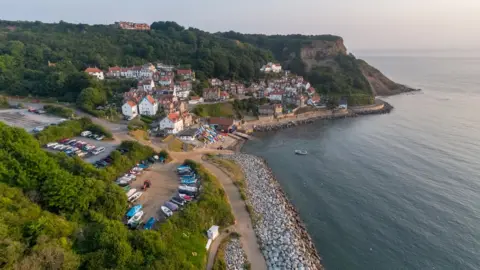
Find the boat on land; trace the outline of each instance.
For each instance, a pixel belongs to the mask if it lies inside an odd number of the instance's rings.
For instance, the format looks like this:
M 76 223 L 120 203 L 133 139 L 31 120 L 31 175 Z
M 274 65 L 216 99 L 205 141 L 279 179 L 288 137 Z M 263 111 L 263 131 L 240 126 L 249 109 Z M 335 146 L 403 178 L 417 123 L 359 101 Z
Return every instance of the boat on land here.
M 298 155 L 306 155 L 309 153 L 305 150 L 295 150 L 295 154 Z
M 188 186 L 184 185 L 180 185 L 178 189 L 180 190 L 178 191 L 182 191 L 182 190 L 190 192 L 197 192 L 197 188 L 195 187 Z
M 193 199 L 192 196 L 186 195 L 188 194 L 179 193 L 179 197 L 187 201 L 191 201 Z
M 156 221 L 157 220 L 153 217 L 152 217 L 145 223 L 144 228 L 145 230 L 149 230 L 152 229 Z
M 127 224 L 133 224 L 140 221 L 141 218 L 143 217 L 144 213 L 143 211 L 139 211 L 133 215 L 128 221 Z
M 164 204 L 164 206 L 168 208 L 168 209 L 172 211 L 176 211 L 178 210 L 178 206 L 175 204 L 169 201 L 166 201 Z
M 128 196 L 128 200 L 131 204 L 132 203 L 139 199 L 143 194 L 144 193 L 140 191 L 135 193 L 134 194 L 129 197 Z
M 165 206 L 161 206 L 161 209 L 164 214 L 168 217 L 172 216 L 173 214 L 173 213 L 170 209 Z
M 127 217 L 130 218 L 132 217 L 138 212 L 142 209 L 142 205 L 136 205 L 129 209 L 129 210 L 126 214 Z

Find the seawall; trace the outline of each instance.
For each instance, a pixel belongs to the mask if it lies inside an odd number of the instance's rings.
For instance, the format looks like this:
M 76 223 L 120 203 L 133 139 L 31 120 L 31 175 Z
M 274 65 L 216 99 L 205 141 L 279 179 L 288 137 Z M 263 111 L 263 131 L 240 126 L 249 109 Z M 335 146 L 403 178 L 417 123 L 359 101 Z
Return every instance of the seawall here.
M 267 123 L 253 126 L 253 130 L 257 132 L 271 131 L 294 127 L 300 125 L 306 124 L 310 124 L 320 120 L 328 120 L 344 118 L 351 117 L 355 117 L 363 115 L 382 114 L 390 113 L 393 108 L 393 106 L 388 103 L 384 101 L 379 101 L 379 103 L 374 105 L 358 107 L 354 107 L 347 110 L 338 111 L 334 113 L 326 115 L 322 114 L 318 115 L 312 114 L 309 116 L 303 117 L 300 119 L 293 119 L 287 122 L 287 121 L 275 123 Z

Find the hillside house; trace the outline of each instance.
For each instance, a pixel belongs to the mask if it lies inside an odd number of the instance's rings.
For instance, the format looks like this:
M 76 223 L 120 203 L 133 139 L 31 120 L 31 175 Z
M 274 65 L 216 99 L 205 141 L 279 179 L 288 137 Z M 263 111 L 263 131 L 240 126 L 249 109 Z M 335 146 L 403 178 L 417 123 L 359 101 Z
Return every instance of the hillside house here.
M 181 118 L 179 113 L 175 113 L 170 113 L 159 122 L 159 127 L 161 130 L 165 130 L 168 134 L 176 134 L 184 129 L 183 122 Z
M 220 100 L 228 100 L 230 97 L 228 93 L 229 92 L 223 91 L 221 91 L 220 94 Z
M 153 116 L 157 114 L 159 104 L 158 103 L 152 96 L 148 95 L 147 95 L 140 101 L 139 106 L 139 113 L 142 115 Z
M 88 68 L 84 71 L 91 76 L 95 77 L 100 80 L 104 80 L 104 75 L 103 71 L 95 67 L 93 68 Z
M 190 97 L 189 104 L 194 104 L 203 103 L 203 101 L 204 101 L 202 97 L 196 96 L 192 96 L 194 97 Z
M 220 99 L 220 89 L 216 88 L 206 88 L 208 89 L 203 89 L 203 99 L 206 101 L 215 101 Z
M 138 114 L 138 110 L 137 105 L 135 102 L 131 101 L 128 101 L 122 105 L 122 113 L 127 119 L 131 119 L 136 117 Z
M 179 69 L 176 71 L 176 75 L 180 77 L 183 80 L 193 80 L 195 79 L 194 72 L 190 69 Z
M 263 66 L 260 70 L 261 72 L 268 73 L 272 72 L 274 73 L 278 73 L 282 71 L 282 68 L 280 64 L 276 63 L 272 63 L 270 62 Z
M 144 79 L 146 80 L 139 81 L 137 85 L 138 89 L 144 89 L 142 90 L 149 92 L 147 91 L 152 91 L 154 89 L 155 85 L 154 81 L 151 79 Z
M 282 102 L 283 96 L 285 92 L 280 90 L 276 90 L 274 91 L 270 93 L 269 92 L 268 98 L 269 100 L 274 101 L 278 101 Z
M 132 30 L 145 31 L 150 30 L 150 25 L 143 23 L 124 22 L 117 22 L 116 24 L 119 28 L 127 30 Z
M 211 78 L 213 79 L 209 79 L 209 84 L 213 87 L 217 87 L 222 86 L 222 81 L 216 78 Z
M 109 67 L 107 74 L 106 72 L 106 77 L 113 78 L 119 78 L 123 77 L 122 74 L 122 68 L 117 66 L 113 67 Z

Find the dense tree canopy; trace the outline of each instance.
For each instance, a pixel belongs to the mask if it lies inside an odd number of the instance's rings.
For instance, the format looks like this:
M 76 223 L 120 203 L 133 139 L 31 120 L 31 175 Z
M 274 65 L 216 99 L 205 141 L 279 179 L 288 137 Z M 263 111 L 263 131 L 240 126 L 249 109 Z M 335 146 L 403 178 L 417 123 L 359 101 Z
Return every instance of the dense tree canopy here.
M 129 150 L 124 156 L 117 151 L 111 153 L 113 164 L 102 171 L 78 158 L 71 158 L 62 153 L 57 154 L 49 153 L 41 149 L 38 141 L 22 129 L 10 127 L 0 122 L 0 195 L 0 268 L 5 269 L 160 269 L 164 270 L 189 269 L 204 269 L 206 261 L 206 242 L 205 231 L 213 224 L 227 226 L 233 224 L 233 217 L 223 189 L 217 179 L 193 162 L 188 163 L 195 167 L 203 182 L 202 192 L 197 201 L 191 203 L 182 211 L 177 213 L 166 222 L 158 226 L 157 230 L 128 230 L 121 220 L 127 209 L 127 199 L 124 191 L 112 181 L 139 161 L 154 154 L 152 149 L 131 141 L 123 142 L 120 147 Z

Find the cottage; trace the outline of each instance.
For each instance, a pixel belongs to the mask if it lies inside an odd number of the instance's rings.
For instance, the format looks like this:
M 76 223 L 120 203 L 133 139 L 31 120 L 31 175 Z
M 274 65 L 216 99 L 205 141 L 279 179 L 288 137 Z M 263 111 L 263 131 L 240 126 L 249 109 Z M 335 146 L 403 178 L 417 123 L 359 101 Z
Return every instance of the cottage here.
M 104 75 L 103 71 L 95 67 L 96 68 L 88 68 L 84 71 L 87 73 L 91 76 L 95 77 L 100 80 L 104 80 Z
M 138 114 L 137 104 L 135 102 L 131 101 L 127 101 L 122 107 L 122 113 L 127 119 L 131 119 L 135 118 Z
M 186 129 L 188 130 L 184 130 L 176 135 L 176 136 L 182 140 L 187 141 L 194 141 L 196 137 L 197 131 L 197 129 Z
M 114 78 L 118 78 L 122 77 L 122 68 L 117 66 L 113 67 L 109 67 L 108 71 L 106 75 L 107 77 Z
M 276 90 L 272 92 L 268 95 L 268 99 L 272 101 L 280 101 L 281 103 L 284 93 L 285 93 L 284 91 Z
M 209 84 L 213 87 L 223 86 L 222 85 L 222 81 L 216 78 L 211 78 L 213 79 L 209 79 Z
M 217 130 L 221 131 L 226 133 L 233 132 L 236 130 L 235 120 L 231 118 L 219 117 L 212 117 L 208 119 L 208 123 L 215 126 Z
M 161 130 L 165 130 L 167 133 L 172 134 L 176 134 L 181 131 L 182 131 L 184 127 L 182 119 L 180 117 L 179 113 L 171 113 L 169 114 L 159 122 L 159 127 Z
M 259 106 L 258 110 L 260 115 L 265 115 L 267 116 L 274 115 L 274 108 L 273 106 L 269 104 L 267 104 Z
M 208 89 L 203 89 L 203 96 L 204 100 L 208 101 L 213 100 L 219 100 L 221 96 L 220 93 L 221 92 L 220 89 L 216 88 L 206 88 Z
M 190 104 L 194 104 L 203 103 L 203 98 L 198 96 L 192 96 L 194 97 L 190 97 L 189 105 Z
M 282 71 L 282 68 L 280 64 L 276 63 L 272 63 L 270 62 L 263 66 L 260 70 L 261 72 L 268 73 L 272 72 L 274 73 L 278 73 Z
M 137 87 L 146 91 L 152 91 L 154 89 L 155 85 L 154 81 L 151 79 L 146 79 L 139 82 L 138 81 Z
M 145 115 L 152 116 L 156 115 L 156 114 L 158 110 L 158 103 L 152 96 L 148 95 L 147 95 L 140 101 L 139 106 L 139 110 L 141 115 Z
M 229 95 L 228 92 L 224 91 L 221 91 L 220 94 L 220 99 L 223 100 L 227 100 L 229 99 Z
M 178 69 L 176 72 L 177 76 L 178 76 L 183 80 L 193 80 L 195 79 L 194 72 L 190 69 Z

